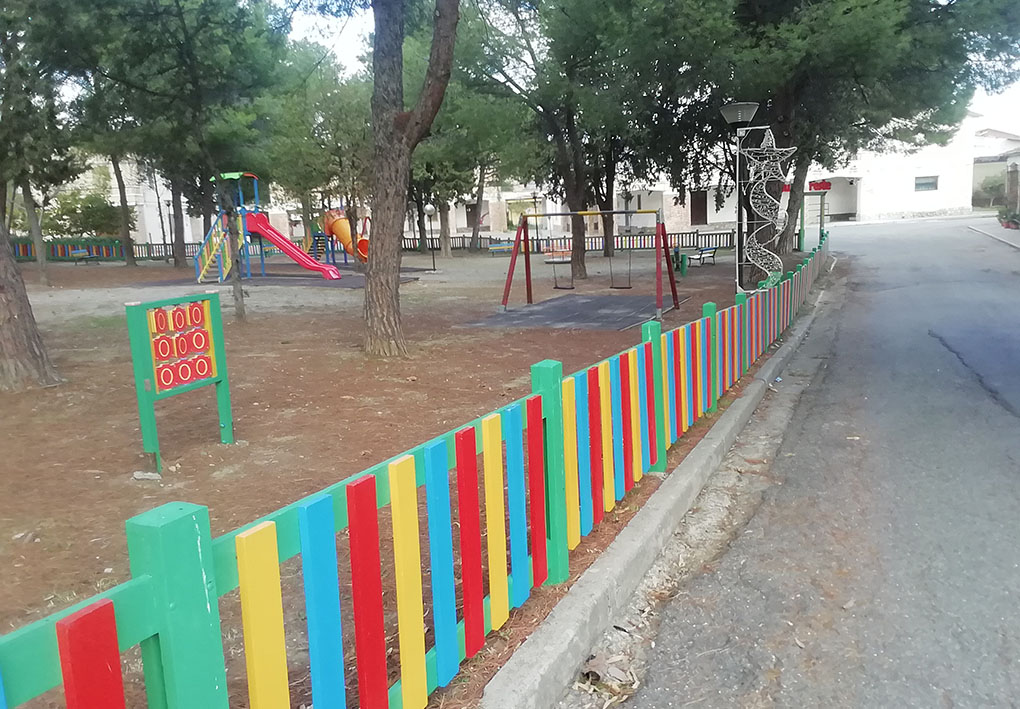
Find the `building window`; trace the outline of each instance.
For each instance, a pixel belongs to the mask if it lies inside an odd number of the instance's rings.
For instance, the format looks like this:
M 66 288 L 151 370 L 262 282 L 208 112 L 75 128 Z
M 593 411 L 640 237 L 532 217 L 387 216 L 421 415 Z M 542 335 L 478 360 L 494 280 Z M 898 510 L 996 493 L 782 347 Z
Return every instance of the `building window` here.
M 642 208 L 642 203 L 641 196 L 639 193 L 637 196 L 637 210 L 641 210 Z
M 915 177 L 915 191 L 934 191 L 938 189 L 938 176 L 926 176 L 922 177 Z

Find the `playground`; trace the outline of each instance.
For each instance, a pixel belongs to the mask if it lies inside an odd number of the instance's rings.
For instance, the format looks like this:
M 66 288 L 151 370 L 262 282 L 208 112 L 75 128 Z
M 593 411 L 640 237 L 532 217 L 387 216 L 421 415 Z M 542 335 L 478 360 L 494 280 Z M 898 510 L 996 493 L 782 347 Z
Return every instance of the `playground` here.
M 50 264 L 51 289 L 37 287 L 32 265 L 23 267 L 35 313 L 66 384 L 45 391 L 6 397 L 0 437 L 14 443 L 4 457 L 12 474 L 0 478 L 0 496 L 21 502 L 0 523 L 0 562 L 11 572 L 0 594 L 0 624 L 9 632 L 130 579 L 123 521 L 170 501 L 183 500 L 208 507 L 214 538 L 529 394 L 531 364 L 548 358 L 559 360 L 569 373 L 642 343 L 641 323 L 654 317 L 665 287 L 664 331 L 698 319 L 707 301 L 722 309 L 733 306 L 733 250 L 720 249 L 715 262 L 675 271 L 676 301 L 666 280 L 675 264 L 649 249 L 621 249 L 613 258 L 587 253 L 588 279 L 564 281 L 564 265 L 532 253 L 528 278 L 510 282 L 512 255 L 458 252 L 431 268 L 432 253 L 405 252 L 401 276 L 402 311 L 411 356 L 394 362 L 370 359 L 361 352 L 363 276 L 349 263 L 325 272 L 283 252 L 267 254 L 244 284 L 250 317 L 244 323 L 232 320 L 227 283 L 197 283 L 189 273 L 155 261 L 131 270 L 114 264 Z M 152 460 L 142 449 L 130 350 L 124 320 L 124 303 L 172 302 L 203 292 L 218 293 L 223 305 L 223 346 L 229 371 L 234 445 L 223 445 L 212 432 L 222 427 L 211 387 L 157 402 L 162 476 L 152 475 Z M 565 592 L 568 585 L 534 589 L 532 600 L 505 625 L 433 704 L 451 707 L 471 704 L 488 678 Z M 576 579 L 657 486 L 659 478 L 647 474 L 582 542 L 570 559 L 569 579 Z M 230 705 L 243 706 L 246 698 L 241 606 L 234 591 L 220 601 Z M 122 654 L 128 705 L 143 701 L 141 658 L 136 650 Z M 669 470 L 708 430 L 702 419 L 669 450 Z M 302 569 L 293 560 L 280 565 L 285 598 L 300 597 Z M 393 569 L 385 567 L 381 578 L 387 622 L 396 627 Z M 306 635 L 288 633 L 286 655 L 301 666 L 309 651 Z M 291 681 L 293 706 L 312 700 L 308 675 Z M 302 603 L 284 602 L 286 627 L 298 630 L 304 623 Z M 390 683 L 402 677 L 396 652 L 386 662 Z M 50 693 L 25 706 L 60 706 L 59 693 Z M 346 540 L 339 536 L 341 587 L 345 589 Z M 741 387 L 736 381 L 719 402 L 723 408 Z M 388 507 L 380 511 L 380 530 L 390 529 Z M 427 549 L 431 534 L 422 526 L 420 544 Z M 384 555 L 394 542 L 385 532 L 381 538 Z M 354 642 L 347 624 L 343 644 Z M 432 580 L 423 573 L 425 595 Z

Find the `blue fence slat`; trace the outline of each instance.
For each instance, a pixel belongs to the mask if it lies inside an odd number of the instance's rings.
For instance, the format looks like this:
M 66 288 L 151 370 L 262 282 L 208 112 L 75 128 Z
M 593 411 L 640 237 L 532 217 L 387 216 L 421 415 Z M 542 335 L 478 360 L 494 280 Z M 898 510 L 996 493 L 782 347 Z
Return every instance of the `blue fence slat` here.
M 458 672 L 460 656 L 457 621 L 448 461 L 446 440 L 436 440 L 424 446 L 424 457 L 432 599 L 435 640 L 437 682 L 439 686 L 446 686 Z
M 527 546 L 527 520 L 526 487 L 523 450 L 523 429 L 521 405 L 517 403 L 507 408 L 502 418 L 503 436 L 506 444 L 507 484 L 511 572 L 513 579 L 510 602 L 512 607 L 519 607 L 530 597 L 531 578 L 530 563 Z
M 622 500 L 625 493 L 624 473 L 625 469 L 623 451 L 623 435 L 622 402 L 620 371 L 620 358 L 618 354 L 610 360 L 611 412 L 613 436 L 614 486 L 615 499 L 618 501 Z
M 574 375 L 575 387 L 575 399 L 579 486 L 580 522 L 581 535 L 586 536 L 593 530 L 593 497 L 591 483 L 591 454 L 590 445 L 587 372 L 583 371 Z
M 345 709 L 346 700 L 336 541 L 332 498 L 326 494 L 302 504 L 298 509 L 302 567 L 304 584 L 313 704 L 327 709 Z

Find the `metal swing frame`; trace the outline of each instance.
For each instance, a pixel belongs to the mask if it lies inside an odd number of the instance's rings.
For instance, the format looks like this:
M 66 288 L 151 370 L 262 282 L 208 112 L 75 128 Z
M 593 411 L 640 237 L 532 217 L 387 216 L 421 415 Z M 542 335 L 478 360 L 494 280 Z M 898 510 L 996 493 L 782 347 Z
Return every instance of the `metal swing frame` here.
M 663 312 L 663 270 L 667 273 L 674 308 L 679 308 L 679 299 L 669 253 L 669 241 L 660 210 L 597 210 L 542 213 L 531 214 L 527 213 L 521 214 L 514 240 L 501 303 L 505 312 L 507 308 L 518 256 L 523 247 L 527 305 L 533 304 L 533 287 L 530 257 L 533 249 L 528 224 L 530 219 L 556 217 L 654 214 L 656 219 L 654 247 L 656 255 L 656 319 L 661 320 Z

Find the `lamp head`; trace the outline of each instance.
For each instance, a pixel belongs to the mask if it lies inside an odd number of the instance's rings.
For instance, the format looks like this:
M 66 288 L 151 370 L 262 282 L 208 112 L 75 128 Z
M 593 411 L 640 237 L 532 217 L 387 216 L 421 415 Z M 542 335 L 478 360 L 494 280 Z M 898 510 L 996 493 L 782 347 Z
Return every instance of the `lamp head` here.
M 436 213 L 436 209 L 434 205 L 429 204 L 424 207 L 424 212 L 430 217 Z
M 723 106 L 720 110 L 721 114 L 730 126 L 737 128 L 749 125 L 760 105 L 756 102 L 734 102 Z

